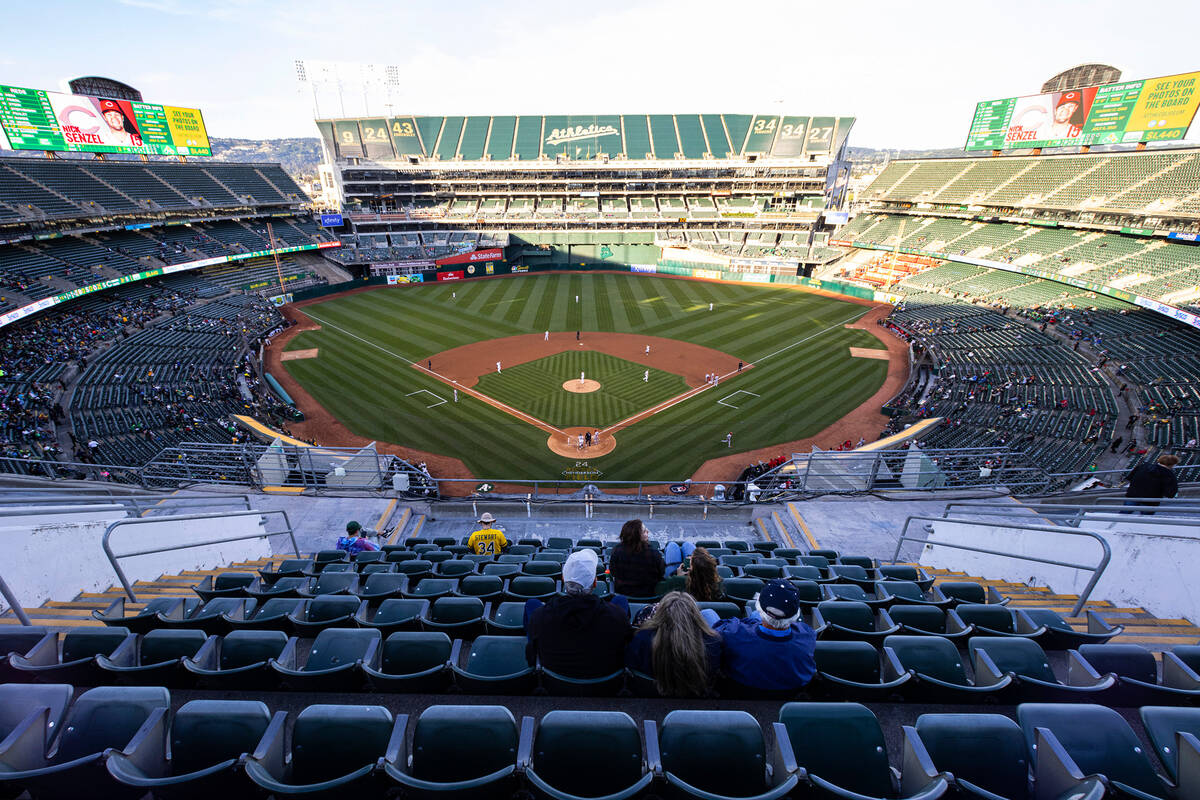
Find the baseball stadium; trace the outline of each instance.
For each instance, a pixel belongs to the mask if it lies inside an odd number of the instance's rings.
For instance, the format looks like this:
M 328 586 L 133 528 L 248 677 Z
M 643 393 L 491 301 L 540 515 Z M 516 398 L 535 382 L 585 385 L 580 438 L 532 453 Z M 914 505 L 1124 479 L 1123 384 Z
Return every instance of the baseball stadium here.
M 1131 80 L 1109 65 L 1086 64 L 975 107 L 964 147 L 949 155 L 889 157 L 863 169 L 850 142 L 858 118 L 817 107 L 734 112 L 477 114 L 446 93 L 441 117 L 396 106 L 309 119 L 320 155 L 316 186 L 281 162 L 226 159 L 200 108 L 164 105 L 119 80 L 91 75 L 52 89 L 0 85 L 0 796 L 19 798 L 330 797 L 628 799 L 1200 798 L 1200 601 L 1192 574 L 1200 543 L 1200 149 L 1189 142 L 1200 72 Z

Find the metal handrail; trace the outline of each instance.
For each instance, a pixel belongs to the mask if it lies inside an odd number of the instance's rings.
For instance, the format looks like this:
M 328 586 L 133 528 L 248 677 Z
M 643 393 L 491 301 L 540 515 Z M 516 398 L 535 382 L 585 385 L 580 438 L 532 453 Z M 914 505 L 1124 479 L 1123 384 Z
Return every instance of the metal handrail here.
M 949 519 L 951 513 L 972 512 L 982 516 L 1014 517 L 1027 519 L 1033 516 L 1060 517 L 1062 524 L 1077 527 L 1085 518 L 1089 521 L 1128 521 L 1128 515 L 1137 510 L 1117 511 L 1111 505 L 1079 504 L 1027 503 L 1017 504 L 957 501 L 948 503 L 940 516 Z M 1178 505 L 1156 510 L 1165 515 L 1185 513 L 1200 514 L 1200 500 L 1193 505 L 1187 506 Z
M 16 617 L 23 626 L 31 626 L 31 622 L 8 585 L 1 574 L 0 577 L 0 594 L 8 604 Z
M 27 506 L 36 505 L 39 499 L 59 505 L 74 504 L 93 504 L 107 502 L 128 507 L 135 512 L 143 512 L 152 508 L 166 508 L 190 505 L 218 505 L 228 503 L 235 503 L 247 510 L 252 510 L 249 495 L 223 495 L 219 494 L 203 495 L 155 494 L 143 495 L 93 495 L 83 494 L 59 495 L 43 498 L 35 496 L 14 496 L 8 493 L 0 493 L 0 507 L 14 506 L 23 504 Z
M 291 540 L 293 551 L 300 558 L 300 551 L 286 510 L 273 510 L 225 512 L 146 518 L 140 518 L 117 520 L 107 527 L 101 541 L 102 548 L 131 602 L 137 602 L 137 598 L 124 572 L 117 561 L 122 558 L 152 554 L 237 541 L 265 538 L 277 535 L 288 535 Z M 120 526 L 206 519 L 226 519 L 231 517 L 252 516 L 266 517 L 273 514 L 279 514 L 284 518 L 285 529 L 281 531 L 266 531 L 259 533 L 191 543 L 164 546 L 114 555 L 110 543 L 111 534 Z M 260 525 L 265 526 L 266 520 L 261 518 Z
M 902 545 L 905 541 L 919 542 L 930 547 L 944 547 L 1057 566 L 1091 571 L 1092 575 L 1071 612 L 1072 617 L 1079 615 L 1111 559 L 1111 549 L 1106 539 L 1098 533 L 1069 527 L 1003 523 L 1001 527 L 1012 529 L 1083 536 L 1094 539 L 1101 544 L 1102 557 L 1096 565 L 1079 564 L 1027 555 L 1020 555 L 1008 552 L 949 542 L 931 542 L 926 538 L 908 536 L 909 526 L 915 521 L 931 522 L 948 521 L 945 517 L 914 515 L 907 518 L 898 540 L 891 563 L 899 563 L 899 556 Z

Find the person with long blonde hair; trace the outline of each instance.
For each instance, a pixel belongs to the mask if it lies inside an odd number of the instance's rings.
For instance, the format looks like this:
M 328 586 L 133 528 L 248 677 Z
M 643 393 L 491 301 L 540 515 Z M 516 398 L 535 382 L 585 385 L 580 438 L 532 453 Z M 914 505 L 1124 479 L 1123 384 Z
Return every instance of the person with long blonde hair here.
M 660 695 L 674 697 L 704 697 L 710 692 L 721 662 L 722 639 L 704 618 L 695 599 L 685 592 L 670 592 L 657 603 L 653 612 L 635 634 L 626 651 L 626 665 L 635 671 L 653 676 L 656 688 Z

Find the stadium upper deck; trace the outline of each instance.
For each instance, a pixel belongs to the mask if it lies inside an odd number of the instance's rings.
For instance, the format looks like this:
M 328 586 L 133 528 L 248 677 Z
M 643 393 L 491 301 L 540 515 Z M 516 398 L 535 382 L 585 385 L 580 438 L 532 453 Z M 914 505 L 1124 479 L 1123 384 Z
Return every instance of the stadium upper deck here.
M 407 257 L 412 235 L 436 232 L 479 234 L 494 241 L 513 233 L 520 243 L 545 246 L 572 262 L 589 256 L 569 247 L 613 244 L 647 248 L 686 245 L 733 255 L 781 257 L 779 268 L 794 274 L 825 211 L 843 203 L 848 167 L 843 156 L 853 118 L 733 114 L 414 117 L 318 120 L 327 157 L 326 179 L 334 183 L 352 222 L 352 234 L 345 239 L 366 262 Z M 653 261 L 648 252 L 624 250 L 618 258 Z M 800 241 L 803 253 L 790 246 Z

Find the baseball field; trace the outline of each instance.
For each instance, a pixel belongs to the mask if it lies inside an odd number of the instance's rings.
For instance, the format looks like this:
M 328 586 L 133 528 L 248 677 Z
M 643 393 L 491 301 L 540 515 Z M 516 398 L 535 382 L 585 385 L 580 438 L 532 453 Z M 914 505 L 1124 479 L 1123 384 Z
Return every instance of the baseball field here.
M 846 327 L 872 311 L 869 307 L 799 290 L 633 275 L 559 273 L 453 283 L 386 287 L 338 296 L 296 309 L 306 329 L 286 341 L 281 354 L 286 383 L 300 388 L 299 406 L 318 424 L 329 416 L 355 436 L 459 460 L 479 479 L 550 479 L 585 475 L 604 480 L 677 481 L 694 474 L 706 461 L 776 446 L 816 436 L 873 397 L 888 375 L 887 347 L 871 331 Z M 873 438 L 880 430 L 873 412 L 861 431 L 838 428 L 837 436 Z M 341 444 L 332 433 L 310 430 L 322 444 Z M 581 449 L 584 432 L 596 438 Z

